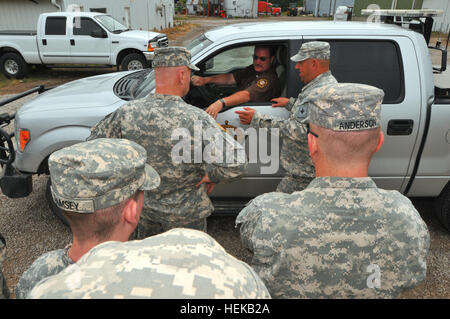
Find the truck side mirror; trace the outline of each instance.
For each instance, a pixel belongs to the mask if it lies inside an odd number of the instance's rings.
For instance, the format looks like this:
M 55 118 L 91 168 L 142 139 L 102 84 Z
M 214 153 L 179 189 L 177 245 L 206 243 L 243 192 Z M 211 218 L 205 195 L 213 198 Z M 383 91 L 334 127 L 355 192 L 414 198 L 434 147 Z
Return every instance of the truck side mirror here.
M 210 60 L 206 61 L 205 66 L 205 70 L 209 70 L 213 68 L 214 66 L 214 59 L 208 59 Z
M 445 71 L 446 70 L 447 62 L 447 50 L 439 48 L 439 47 L 428 46 L 429 49 L 437 50 L 441 52 L 441 63 L 440 68 L 438 65 L 437 67 L 433 66 L 433 72 L 436 73 L 441 73 Z
M 107 38 L 107 35 L 105 31 L 101 29 L 96 29 L 91 32 L 91 37 L 98 38 Z

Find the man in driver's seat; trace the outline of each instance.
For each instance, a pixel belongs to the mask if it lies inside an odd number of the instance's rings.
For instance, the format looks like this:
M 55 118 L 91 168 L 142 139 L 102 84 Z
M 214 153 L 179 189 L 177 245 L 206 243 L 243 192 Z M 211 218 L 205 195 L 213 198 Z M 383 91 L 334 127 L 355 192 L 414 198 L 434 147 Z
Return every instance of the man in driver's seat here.
M 237 84 L 238 91 L 231 95 L 220 99 L 211 104 L 205 111 L 216 119 L 218 113 L 224 108 L 233 106 L 248 102 L 269 102 L 272 98 L 279 97 L 281 92 L 279 79 L 273 65 L 275 59 L 274 48 L 266 46 L 255 46 L 253 57 L 253 64 L 243 69 L 236 70 L 226 74 L 221 74 L 208 77 L 192 76 L 191 81 L 194 86 L 202 86 L 209 83 L 227 85 Z

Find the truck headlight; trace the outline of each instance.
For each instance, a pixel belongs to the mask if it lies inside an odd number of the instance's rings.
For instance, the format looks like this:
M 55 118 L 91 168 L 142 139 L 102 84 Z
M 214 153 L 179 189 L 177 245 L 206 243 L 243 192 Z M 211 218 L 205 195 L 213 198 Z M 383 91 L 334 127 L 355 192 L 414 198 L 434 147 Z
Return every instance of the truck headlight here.
M 154 49 L 158 47 L 158 43 L 157 41 L 151 42 L 149 40 L 148 47 L 148 51 L 150 52 L 154 51 Z

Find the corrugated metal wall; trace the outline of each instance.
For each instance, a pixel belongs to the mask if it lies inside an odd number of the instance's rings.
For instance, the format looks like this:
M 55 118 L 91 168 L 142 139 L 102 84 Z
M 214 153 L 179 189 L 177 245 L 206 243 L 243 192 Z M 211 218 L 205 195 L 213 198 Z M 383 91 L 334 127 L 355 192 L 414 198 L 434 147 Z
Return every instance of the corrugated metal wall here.
M 38 18 L 41 13 L 48 12 L 54 12 L 59 11 L 58 8 L 51 4 L 51 0 L 38 0 L 38 4 L 28 0 L 0 0 L 0 30 L 36 30 Z
M 73 3 L 83 7 L 83 11 L 90 11 L 91 9 L 106 8 L 106 12 L 122 23 L 126 25 L 128 24 L 132 29 L 151 30 L 155 29 L 158 30 L 173 26 L 174 8 L 174 0 L 116 0 L 112 1 L 98 0 L 64 0 L 64 4 L 66 8 Z
M 62 0 L 58 1 L 62 6 L 63 12 L 73 4 L 78 4 L 84 11 L 88 12 L 92 9 L 106 8 L 106 12 L 125 25 L 129 25 L 132 29 L 151 30 L 155 29 L 158 30 L 173 26 L 174 10 L 174 0 L 116 0 L 112 1 L 98 0 Z M 35 30 L 40 13 L 60 11 L 57 7 L 51 4 L 51 0 L 38 0 L 35 2 L 27 0 L 0 0 L 0 30 Z
M 305 7 L 305 11 L 314 15 L 316 11 L 316 7 L 317 5 L 317 16 L 329 16 L 334 15 L 334 13 L 339 6 L 354 6 L 355 0 L 304 0 Z

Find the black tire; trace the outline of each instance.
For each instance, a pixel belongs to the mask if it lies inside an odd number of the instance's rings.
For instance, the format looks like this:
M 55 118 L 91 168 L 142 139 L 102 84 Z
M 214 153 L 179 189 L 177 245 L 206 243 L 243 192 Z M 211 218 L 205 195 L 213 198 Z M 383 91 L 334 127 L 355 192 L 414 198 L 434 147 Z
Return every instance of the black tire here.
M 438 197 L 435 202 L 435 211 L 436 215 L 443 225 L 449 232 L 450 230 L 450 182 L 449 182 Z
M 28 74 L 29 70 L 28 64 L 24 60 L 19 54 L 15 53 L 5 53 L 0 59 L 0 70 L 7 78 L 11 78 L 22 79 Z
M 123 60 L 122 59 L 121 66 L 123 71 L 134 70 L 138 70 L 149 67 L 147 61 L 143 55 L 136 53 L 131 53 L 127 55 L 126 55 Z
M 45 192 L 47 202 L 51 211 L 60 219 L 63 223 L 64 224 L 69 227 L 69 225 L 66 219 L 63 214 L 62 210 L 55 205 L 57 204 L 54 203 L 50 188 L 51 184 L 51 179 L 49 175 L 46 186 L 46 194 Z

